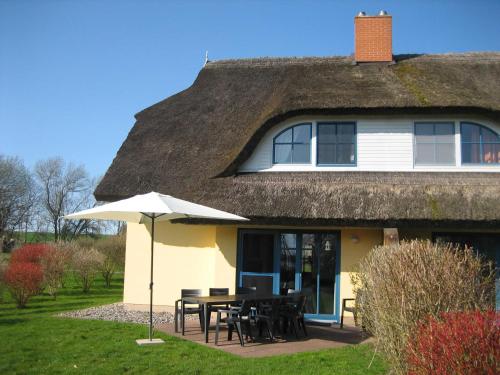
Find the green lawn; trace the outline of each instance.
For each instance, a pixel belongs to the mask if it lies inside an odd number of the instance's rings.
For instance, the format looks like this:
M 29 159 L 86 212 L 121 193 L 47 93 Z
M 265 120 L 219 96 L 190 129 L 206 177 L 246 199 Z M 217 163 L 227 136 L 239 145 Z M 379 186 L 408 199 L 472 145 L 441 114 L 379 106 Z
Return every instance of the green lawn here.
M 56 301 L 46 295 L 33 298 L 28 304 L 29 308 L 17 310 L 7 294 L 0 305 L 0 335 L 1 341 L 0 374 L 116 374 L 120 373 L 155 374 L 177 373 L 196 374 L 282 374 L 384 374 L 387 368 L 380 358 L 376 357 L 371 367 L 367 368 L 374 354 L 370 345 L 347 346 L 343 348 L 258 359 L 244 359 L 213 349 L 162 334 L 157 335 L 165 340 L 167 344 L 151 347 L 138 347 L 134 339 L 145 337 L 147 333 L 146 326 L 99 321 L 90 321 L 53 317 L 57 312 L 120 301 L 122 293 L 123 280 L 117 280 L 110 289 L 104 288 L 101 279 L 89 294 L 84 295 L 70 280 Z

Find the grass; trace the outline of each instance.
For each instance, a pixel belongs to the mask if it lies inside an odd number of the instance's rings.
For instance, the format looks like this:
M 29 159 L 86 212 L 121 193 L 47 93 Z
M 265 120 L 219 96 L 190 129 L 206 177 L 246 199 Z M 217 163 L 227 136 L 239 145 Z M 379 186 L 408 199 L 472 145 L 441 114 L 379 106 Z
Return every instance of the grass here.
M 368 367 L 373 355 L 373 348 L 366 344 L 313 352 L 254 359 L 242 358 L 160 333 L 156 336 L 165 339 L 166 344 L 152 347 L 138 347 L 134 339 L 145 337 L 147 333 L 146 326 L 131 324 L 61 318 L 53 316 L 58 312 L 120 301 L 122 296 L 123 280 L 115 280 L 110 289 L 105 289 L 103 281 L 99 279 L 89 294 L 83 294 L 71 279 L 55 301 L 47 295 L 38 296 L 29 301 L 27 309 L 18 310 L 8 295 L 4 294 L 4 302 L 0 304 L 0 335 L 2 342 L 0 361 L 0 374 L 114 374 L 119 373 L 142 374 L 166 374 L 171 373 L 202 374 L 378 374 L 386 373 L 387 367 L 377 355 L 369 369 Z

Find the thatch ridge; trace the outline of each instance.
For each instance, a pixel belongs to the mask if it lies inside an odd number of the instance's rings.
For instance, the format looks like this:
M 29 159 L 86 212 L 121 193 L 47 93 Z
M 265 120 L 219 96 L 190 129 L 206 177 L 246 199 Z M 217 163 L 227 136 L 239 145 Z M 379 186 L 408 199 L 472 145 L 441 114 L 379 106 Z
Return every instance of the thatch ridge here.
M 500 53 L 469 53 L 463 54 L 395 56 L 396 64 L 354 64 L 351 57 L 285 58 L 265 58 L 209 62 L 201 71 L 191 87 L 136 114 L 137 121 L 94 194 L 101 200 L 115 199 L 154 190 L 253 217 L 291 216 L 293 206 L 279 203 L 290 200 L 281 191 L 298 200 L 299 192 L 304 203 L 297 215 L 324 220 L 342 217 L 339 212 L 332 210 L 317 215 L 318 208 L 306 208 L 311 192 L 302 185 L 312 178 L 321 178 L 317 182 L 344 186 L 352 197 L 365 194 L 360 189 L 370 186 L 371 181 L 342 184 L 331 174 L 324 174 L 320 177 L 281 174 L 234 177 L 240 164 L 245 161 L 266 131 L 279 122 L 296 115 L 391 114 L 427 114 L 478 115 L 500 122 Z M 463 217 L 472 220 L 492 220 L 500 217 L 500 209 L 495 215 L 476 210 L 490 211 L 490 207 L 469 206 L 462 213 L 446 211 L 439 220 Z M 392 173 L 381 195 L 389 197 L 391 189 L 399 192 L 406 184 Z M 261 201 L 274 205 L 273 209 L 244 207 L 242 201 L 254 202 L 251 192 L 259 196 Z M 428 206 L 409 211 L 407 218 L 429 218 Z M 320 200 L 331 197 L 332 190 L 313 191 Z M 431 184 L 433 192 L 442 197 L 446 189 L 452 196 L 454 189 L 437 188 Z M 499 187 L 487 187 L 492 197 L 500 199 Z M 368 208 L 366 213 L 354 211 L 351 218 L 371 217 Z M 375 175 L 360 173 L 350 176 L 351 181 L 359 180 L 361 175 L 379 178 Z M 410 186 L 416 192 L 428 192 L 427 188 Z M 460 178 L 451 181 L 460 190 Z M 465 181 L 470 181 L 470 174 L 463 174 Z M 437 172 L 427 178 L 440 178 Z M 466 192 L 473 195 L 474 185 Z M 401 212 L 394 216 L 404 220 Z M 389 219 L 388 213 L 379 217 Z M 500 186 L 497 179 L 493 185 Z M 277 200 L 274 204 L 269 197 Z

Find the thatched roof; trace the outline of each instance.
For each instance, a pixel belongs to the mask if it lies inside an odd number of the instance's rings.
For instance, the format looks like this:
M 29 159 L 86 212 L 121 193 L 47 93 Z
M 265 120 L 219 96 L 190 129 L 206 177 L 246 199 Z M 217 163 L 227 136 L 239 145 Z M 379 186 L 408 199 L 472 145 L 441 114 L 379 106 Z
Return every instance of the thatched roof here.
M 357 222 L 379 220 L 459 220 L 500 222 L 500 178 L 499 174 L 375 173 L 261 173 L 250 175 L 236 175 L 237 167 L 249 157 L 254 147 L 270 127 L 290 117 L 303 114 L 411 114 L 426 113 L 473 114 L 500 121 L 500 53 L 396 56 L 396 64 L 371 64 L 355 65 L 350 57 L 228 60 L 208 63 L 201 71 L 191 87 L 136 114 L 137 121 L 95 192 L 98 200 L 112 200 L 154 190 L 260 220 L 299 220 Z

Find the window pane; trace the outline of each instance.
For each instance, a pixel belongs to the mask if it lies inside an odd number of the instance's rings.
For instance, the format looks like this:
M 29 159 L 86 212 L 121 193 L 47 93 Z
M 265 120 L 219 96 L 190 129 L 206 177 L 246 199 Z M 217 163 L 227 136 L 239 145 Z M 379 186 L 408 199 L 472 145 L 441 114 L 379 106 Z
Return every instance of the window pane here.
M 281 236 L 281 242 L 282 248 L 289 249 L 295 249 L 296 247 L 296 234 L 290 233 L 282 233 Z
M 245 233 L 243 236 L 242 271 L 245 272 L 268 273 L 272 273 L 273 271 L 274 234 L 249 233 Z
M 454 133 L 455 133 L 453 124 L 436 124 L 435 127 L 435 141 L 438 143 L 454 143 Z
M 280 279 L 280 287 L 284 293 L 289 289 L 295 289 L 295 272 L 296 250 L 296 240 L 297 234 L 283 233 L 279 236 L 281 237 L 281 246 Z
M 341 124 L 337 126 L 337 142 L 342 143 L 354 143 L 355 141 L 355 128 L 354 124 Z
M 337 163 L 336 156 L 336 145 L 334 144 L 319 144 L 317 145 L 318 151 L 318 158 L 317 163 L 320 164 L 335 164 Z
M 430 123 L 417 123 L 419 124 L 415 124 L 415 136 L 417 143 L 430 142 L 434 142 L 434 124 Z
M 500 140 L 499 136 L 492 131 L 486 128 L 482 128 L 482 142 L 500 142 Z
M 444 143 L 442 144 L 437 144 L 436 147 L 436 163 L 439 164 L 455 164 L 455 149 L 454 144 L 448 144 Z
M 294 144 L 293 147 L 293 160 L 292 158 L 293 163 L 310 163 L 310 145 L 308 144 Z
M 316 236 L 313 234 L 304 233 L 302 236 L 302 253 L 301 266 L 302 284 L 301 286 L 302 292 L 307 296 L 305 312 L 310 313 L 317 313 L 317 276 L 318 270 L 316 269 L 317 263 L 315 256 L 316 251 L 313 250 L 316 248 Z
M 275 142 L 278 143 L 291 143 L 292 141 L 292 128 L 289 129 L 285 131 L 275 138 Z
M 483 162 L 488 164 L 493 163 L 500 163 L 500 144 L 484 144 L 483 147 Z
M 479 142 L 480 140 L 480 130 L 479 126 L 472 124 L 462 123 L 461 128 L 461 134 L 462 142 Z
M 310 143 L 311 130 L 311 126 L 309 125 L 301 125 L 293 128 L 293 142 L 304 143 Z
M 292 161 L 292 145 L 290 144 L 275 144 L 275 147 L 274 152 L 275 150 L 274 161 L 276 163 L 291 163 Z
M 335 273 L 336 267 L 335 263 L 336 247 L 337 242 L 335 236 L 330 234 L 321 234 L 319 237 L 320 241 L 319 248 L 319 276 L 320 280 L 319 287 L 319 314 L 333 314 L 334 310 L 334 299 L 335 277 Z
M 480 153 L 480 148 L 479 144 L 473 143 L 474 144 L 470 144 L 464 143 L 466 144 L 462 144 L 462 163 L 479 163 L 481 162 Z
M 435 164 L 436 157 L 435 156 L 435 145 L 432 143 L 422 143 L 420 144 L 416 144 L 415 163 L 417 165 L 422 164 L 426 165 L 431 164 Z
M 341 144 L 337 145 L 337 164 L 354 164 L 354 145 L 352 144 Z
M 318 143 L 333 143 L 337 141 L 336 136 L 336 130 L 337 126 L 333 124 L 319 124 L 318 127 Z

